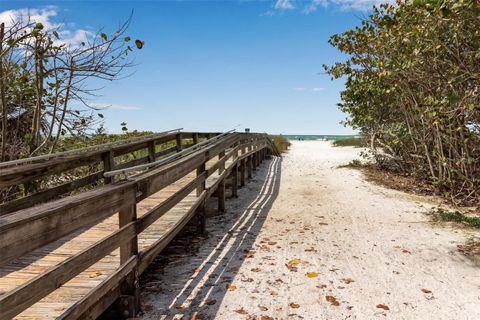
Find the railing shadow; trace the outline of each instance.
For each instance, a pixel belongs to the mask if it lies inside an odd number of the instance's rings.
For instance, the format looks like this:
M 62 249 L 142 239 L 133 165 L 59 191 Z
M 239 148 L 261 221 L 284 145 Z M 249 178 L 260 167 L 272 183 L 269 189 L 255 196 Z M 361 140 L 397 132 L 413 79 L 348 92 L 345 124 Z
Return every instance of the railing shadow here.
M 237 206 L 235 214 L 228 212 L 224 215 L 209 219 L 217 220 L 216 225 L 223 223 L 220 228 L 211 233 L 210 237 L 216 236 L 220 238 L 218 242 L 207 240 L 198 246 L 198 252 L 190 252 L 183 256 L 174 250 L 167 250 L 158 256 L 150 269 L 146 273 L 148 280 L 144 277 L 142 281 L 142 294 L 146 313 L 144 318 L 165 319 L 172 319 L 181 315 L 189 319 L 195 315 L 204 313 L 208 314 L 207 320 L 215 316 L 229 286 L 252 248 L 259 233 L 278 194 L 281 177 L 281 158 L 274 158 L 270 161 L 264 162 L 258 169 L 254 176 L 254 181 L 248 183 L 248 188 L 254 189 L 246 192 L 241 189 L 239 195 L 240 201 L 236 202 Z M 190 275 L 167 277 L 160 275 L 157 282 L 160 287 L 152 292 L 148 283 L 152 283 L 151 274 L 163 273 L 164 268 L 172 268 L 166 264 L 170 261 L 175 262 L 175 258 L 186 259 L 191 270 Z M 179 242 L 174 241 L 171 245 L 178 248 Z M 183 238 L 183 245 L 187 242 Z M 154 311 L 150 310 L 153 305 Z

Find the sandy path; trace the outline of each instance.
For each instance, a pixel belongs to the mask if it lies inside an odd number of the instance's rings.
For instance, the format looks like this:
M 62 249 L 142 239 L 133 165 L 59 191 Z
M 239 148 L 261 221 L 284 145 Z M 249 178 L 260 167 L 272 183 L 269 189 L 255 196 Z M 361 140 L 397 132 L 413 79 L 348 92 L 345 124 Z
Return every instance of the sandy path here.
M 143 286 L 145 319 L 193 319 L 231 319 L 344 319 L 480 319 L 480 269 L 458 252 L 455 245 L 465 242 L 466 232 L 432 226 L 424 214 L 430 205 L 419 198 L 367 183 L 358 171 L 336 167 L 357 157 L 358 149 L 348 148 L 332 148 L 327 142 L 294 142 L 290 152 L 280 161 L 265 162 L 257 172 L 254 181 L 240 191 L 240 197 L 227 202 L 228 214 L 209 219 L 209 237 L 196 244 L 188 244 L 189 250 L 175 256 L 169 255 L 164 266 L 153 270 Z M 388 306 L 389 310 L 378 308 L 379 303 Z

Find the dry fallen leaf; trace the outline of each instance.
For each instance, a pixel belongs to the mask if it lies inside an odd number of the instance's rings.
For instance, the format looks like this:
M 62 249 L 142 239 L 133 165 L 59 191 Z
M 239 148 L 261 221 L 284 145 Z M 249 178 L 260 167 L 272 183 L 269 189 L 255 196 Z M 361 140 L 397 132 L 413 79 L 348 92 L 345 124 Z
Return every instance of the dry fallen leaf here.
M 272 320 L 274 319 L 268 316 L 262 315 L 260 318 L 260 320 Z
M 278 296 L 278 292 L 277 292 L 273 290 L 271 290 L 270 293 L 270 295 L 274 296 Z
M 261 311 L 268 311 L 268 308 L 266 306 L 262 305 L 258 305 L 258 307 L 259 307 Z
M 194 273 L 196 273 L 200 272 L 200 268 L 195 268 L 194 271 Z
M 422 288 L 421 291 L 427 294 L 432 293 L 432 291 L 428 289 L 424 288 Z
M 89 277 L 91 278 L 95 278 L 102 274 L 100 271 L 92 271 L 94 272 L 90 272 Z
M 237 313 L 240 314 L 247 314 L 247 313 L 243 308 L 243 307 L 234 311 Z
M 185 305 L 183 304 L 178 304 L 180 305 L 176 305 L 175 308 L 178 309 L 184 309 L 185 307 Z
M 237 289 L 238 288 L 234 285 L 227 285 L 226 287 L 228 291 L 233 291 Z
M 256 267 L 257 268 L 252 268 L 251 271 L 254 272 L 259 272 L 262 270 L 260 268 Z
M 318 273 L 314 272 L 307 272 L 306 275 L 308 278 L 314 278 L 318 276 Z
M 295 266 L 299 264 L 300 264 L 301 260 L 299 259 L 295 259 L 297 258 L 290 260 L 288 263 L 288 265 Z
M 300 307 L 300 305 L 296 303 L 291 303 L 288 305 L 292 308 L 296 309 Z
M 328 295 L 327 294 L 326 299 L 330 304 L 331 304 L 335 306 L 339 306 L 340 304 L 334 296 Z
M 350 278 L 344 278 L 342 279 L 344 283 L 349 284 L 352 282 L 354 282 L 354 280 Z
M 388 306 L 384 304 L 377 304 L 376 307 L 382 309 L 386 310 L 390 310 Z
M 319 285 L 318 285 L 315 287 L 322 289 L 327 287 L 327 285 L 323 284 Z
M 270 241 L 269 240 L 268 245 L 274 245 L 278 243 L 274 241 Z

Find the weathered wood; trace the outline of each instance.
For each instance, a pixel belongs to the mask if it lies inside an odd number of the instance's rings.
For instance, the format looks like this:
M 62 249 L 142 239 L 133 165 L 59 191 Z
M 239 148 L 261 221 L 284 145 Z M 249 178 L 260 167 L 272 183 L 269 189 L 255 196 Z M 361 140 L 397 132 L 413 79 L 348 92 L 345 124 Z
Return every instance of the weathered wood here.
M 114 170 L 115 167 L 115 163 L 113 153 L 112 151 L 105 152 L 107 153 L 102 154 L 103 163 L 104 167 L 104 172 L 106 172 Z M 114 180 L 110 177 L 105 177 L 104 180 L 105 184 L 111 183 Z
M 132 177 L 128 181 L 111 183 L 94 190 L 2 216 L 0 216 L 0 248 L 2 252 L 0 259 L 0 265 L 48 243 L 71 233 L 76 230 L 96 224 L 119 211 L 120 228 L 109 235 L 54 266 L 0 297 L 0 319 L 16 314 L 44 297 L 119 247 L 121 267 L 72 306 L 60 317 L 64 319 L 88 319 L 95 318 L 118 298 L 124 299 L 131 307 L 128 311 L 132 317 L 138 309 L 138 276 L 154 258 L 194 216 L 198 217 L 199 232 L 205 232 L 205 200 L 216 190 L 225 186 L 226 177 L 230 175 L 231 181 L 232 195 L 237 195 L 238 177 L 238 170 L 243 178 L 250 163 L 250 175 L 254 156 L 258 166 L 269 144 L 264 135 L 246 134 L 231 134 L 170 162 Z M 138 254 L 138 235 L 143 231 L 150 232 L 148 228 L 183 200 L 188 204 L 187 209 L 165 233 L 147 247 Z M 137 218 L 136 213 L 136 203 L 174 183 L 180 180 L 185 181 L 166 198 L 162 198 L 161 202 Z M 155 144 L 161 140 L 138 142 L 135 147 L 148 148 L 148 156 L 132 161 L 150 161 L 159 156 L 155 151 Z M 194 143 L 201 137 L 208 137 L 208 134 L 186 134 L 182 138 L 192 138 Z M 210 175 L 213 181 L 207 190 L 205 182 Z M 133 150 L 131 145 L 122 146 L 122 151 Z M 196 170 L 196 177 L 192 179 L 190 174 Z M 169 138 L 178 141 L 176 135 Z M 175 147 L 169 149 L 177 150 L 178 143 Z M 238 150 L 244 151 L 238 156 Z M 170 192 L 168 188 L 161 192 Z M 210 167 L 206 169 L 207 160 Z M 214 174 L 218 170 L 220 175 Z M 192 196 L 196 200 L 191 202 Z
M 218 198 L 218 212 L 223 213 L 225 212 L 225 182 L 223 178 L 218 185 L 216 193 Z
M 130 223 L 107 238 L 98 242 L 92 246 L 71 257 L 44 273 L 40 274 L 31 280 L 4 295 L 0 296 L 0 319 L 8 319 L 16 315 L 36 302 L 68 281 L 119 246 L 122 242 L 127 241 L 136 235 L 134 223 Z
M 246 161 L 245 159 L 241 159 L 240 162 L 240 168 L 239 166 L 240 172 L 240 187 L 244 187 L 245 185 L 245 181 L 246 167 L 245 163 Z
M 112 274 L 93 290 L 80 300 L 67 309 L 58 319 L 61 320 L 75 320 L 81 318 L 96 319 L 110 304 L 116 298 L 120 295 L 119 288 L 117 292 L 112 289 L 118 288 L 120 282 L 130 273 L 136 268 L 138 260 L 137 256 L 132 256 L 131 258 L 118 268 L 116 272 Z M 95 312 L 95 307 L 98 303 L 98 302 L 103 300 L 105 296 L 112 292 L 117 293 L 116 297 L 110 299 L 110 303 L 103 306 L 99 311 Z
M 102 187 L 101 191 L 95 190 L 90 191 L 34 207 L 22 210 L 9 214 L 0 217 L 0 248 L 2 252 L 0 259 L 0 266 L 33 250 L 62 237 L 82 227 L 87 226 L 102 220 L 126 206 L 135 203 L 135 191 L 131 182 L 118 185 L 112 184 Z
M 128 305 L 129 317 L 133 317 L 139 309 L 140 303 L 140 294 L 138 274 L 136 267 L 128 273 L 120 284 L 120 294 L 130 296 Z M 136 235 L 129 240 L 120 242 L 120 264 L 127 263 L 130 259 L 138 254 L 138 239 Z M 137 219 L 136 204 L 132 204 L 119 211 L 119 227 L 122 228 L 130 223 L 134 223 Z
M 182 134 L 180 133 L 176 135 L 176 148 L 177 152 L 183 151 L 182 150 Z
M 184 216 L 165 234 L 148 248 L 143 250 L 139 253 L 139 262 L 138 267 L 139 273 L 142 273 L 151 262 L 181 230 L 190 220 L 194 215 L 199 206 L 204 203 L 206 196 L 206 190 L 198 196 L 196 201 Z
M 237 197 L 238 195 L 238 164 L 235 164 L 232 169 L 231 176 L 231 191 L 232 197 Z
M 247 175 L 248 179 L 251 179 L 252 177 L 252 156 L 250 156 L 246 158 L 247 164 Z
M 99 181 L 103 176 L 103 171 L 100 171 L 58 186 L 38 192 L 20 199 L 8 202 L 0 205 L 0 216 L 5 215 L 12 212 L 31 207 L 35 205 L 41 204 L 56 198 L 59 196 L 77 189 Z
M 148 143 L 148 162 L 154 162 L 156 158 L 155 155 L 155 141 L 151 141 L 149 142 Z

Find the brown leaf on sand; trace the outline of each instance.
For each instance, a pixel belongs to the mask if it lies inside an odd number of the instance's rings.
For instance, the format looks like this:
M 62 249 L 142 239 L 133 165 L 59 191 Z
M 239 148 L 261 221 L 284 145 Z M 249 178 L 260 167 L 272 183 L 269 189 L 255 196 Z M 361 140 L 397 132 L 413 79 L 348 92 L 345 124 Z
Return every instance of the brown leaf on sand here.
M 306 275 L 308 278 L 314 278 L 318 277 L 318 273 L 314 272 L 307 272 Z
M 347 284 L 349 284 L 353 282 L 354 282 L 354 280 L 350 278 L 343 278 L 342 281 Z
M 237 289 L 238 288 L 234 285 L 227 285 L 226 287 L 228 291 L 233 291 Z
M 300 304 L 294 303 L 290 303 L 289 305 L 290 307 L 295 309 L 300 308 Z
M 235 310 L 236 313 L 245 315 L 246 314 L 248 313 L 244 310 L 243 306 L 242 308 Z
M 217 301 L 214 299 L 210 300 L 205 303 L 208 305 L 212 305 L 216 304 Z
M 272 320 L 274 319 L 268 316 L 262 315 L 260 318 L 260 320 Z
M 326 288 L 328 286 L 324 284 L 319 285 L 315 286 L 320 289 Z
M 185 305 L 183 304 L 178 304 L 180 305 L 176 305 L 175 308 L 178 309 L 184 309 L 185 307 Z
M 258 305 L 258 307 L 259 307 L 261 311 L 268 311 L 268 308 L 264 305 Z
M 298 268 L 294 266 L 287 264 L 284 265 L 292 272 L 297 272 L 298 270 Z
M 424 288 L 422 288 L 421 291 L 427 294 L 433 293 L 432 292 L 432 291 L 428 289 Z
M 339 306 L 340 304 L 334 296 L 328 295 L 327 294 L 326 299 L 330 304 L 335 306 Z
M 256 267 L 257 268 L 252 268 L 251 271 L 254 272 L 259 272 L 262 270 L 260 268 Z
M 376 308 L 378 308 L 386 310 L 390 310 L 388 306 L 384 304 L 378 304 L 377 303 Z
M 274 296 L 278 296 L 278 292 L 277 292 L 273 290 L 271 290 L 270 293 L 270 295 Z

